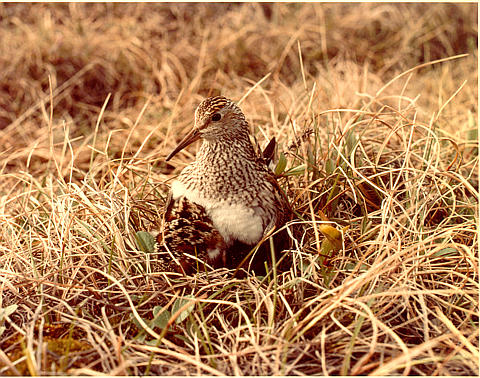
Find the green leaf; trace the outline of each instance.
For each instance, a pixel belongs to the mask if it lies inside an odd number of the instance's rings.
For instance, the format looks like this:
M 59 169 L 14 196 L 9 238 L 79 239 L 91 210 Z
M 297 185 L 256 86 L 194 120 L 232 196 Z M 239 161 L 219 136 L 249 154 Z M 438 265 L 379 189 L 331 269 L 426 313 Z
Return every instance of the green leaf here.
M 4 317 L 9 316 L 15 312 L 17 310 L 18 306 L 15 304 L 8 306 L 5 308 L 0 308 L 0 319 L 1 321 Z
M 468 120 L 469 128 L 473 130 L 477 131 L 477 135 L 478 134 L 477 125 L 475 118 L 472 112 L 470 111 L 468 111 Z
M 349 132 L 346 138 L 346 151 L 349 156 L 352 151 L 357 143 L 357 139 L 352 130 L 351 132 Z
M 192 295 L 187 295 L 182 298 L 177 299 L 174 303 L 172 307 L 172 314 L 176 314 L 182 307 L 188 303 L 191 303 L 187 306 L 186 306 L 176 319 L 175 322 L 178 324 L 182 322 L 187 318 L 189 314 L 193 311 L 195 303 L 194 301 L 195 297 Z
M 142 231 L 140 231 L 135 234 L 135 238 L 138 249 L 144 252 L 148 253 L 152 253 L 156 251 L 156 241 L 155 239 L 150 233 Z
M 284 171 L 286 167 L 287 161 L 285 156 L 284 153 L 280 153 L 279 160 L 274 171 L 275 175 L 281 175 Z
M 357 268 L 357 264 L 355 263 L 347 263 L 344 268 L 345 270 L 350 272 L 356 269 Z M 368 265 L 362 263 L 360 266 L 359 271 L 361 272 L 366 271 L 370 268 L 369 267 Z
M 322 241 L 321 246 L 321 251 L 320 249 L 322 264 L 325 256 L 329 256 L 330 257 L 331 252 L 334 251 L 334 247 L 332 243 L 326 238 Z
M 447 247 L 440 250 L 433 254 L 433 256 L 439 257 L 444 256 L 450 256 L 457 255 L 458 253 L 457 249 L 451 247 Z
M 3 334 L 7 327 L 3 326 L 4 318 L 12 314 L 17 310 L 18 306 L 15 304 L 12 305 L 8 306 L 5 308 L 0 308 L 0 325 L 1 323 L 0 330 L 0 336 Z
M 188 345 L 191 341 L 185 336 L 180 334 L 174 334 L 173 336 L 177 339 Z
M 468 115 L 468 127 L 469 127 L 467 131 L 467 139 L 472 142 L 478 142 L 478 129 L 477 124 L 473 115 L 469 110 Z
M 146 334 L 144 333 L 140 333 L 134 337 L 134 341 L 135 340 L 140 343 L 141 343 L 145 342 Z
M 291 176 L 300 175 L 304 174 L 305 171 L 307 166 L 306 164 L 301 164 L 299 165 L 291 168 L 287 171 L 286 171 L 284 175 L 287 176 Z
M 167 310 L 163 310 L 163 306 L 156 306 L 153 308 L 153 312 L 154 318 L 152 322 L 153 326 L 156 327 L 163 329 L 167 326 L 169 320 L 170 320 L 171 316 L 170 312 Z
M 361 222 L 361 234 L 359 234 L 363 236 L 366 233 L 371 229 L 372 223 L 367 216 L 364 216 Z
M 336 168 L 336 164 L 335 160 L 331 159 L 327 159 L 325 163 L 325 169 L 328 175 L 332 174 L 335 170 Z
M 130 313 L 130 318 L 131 320 L 137 328 L 139 330 L 142 332 L 144 331 L 144 329 L 143 327 L 139 322 L 136 317 L 131 314 Z M 147 326 L 151 328 L 151 321 L 147 319 L 143 319 L 143 320 Z

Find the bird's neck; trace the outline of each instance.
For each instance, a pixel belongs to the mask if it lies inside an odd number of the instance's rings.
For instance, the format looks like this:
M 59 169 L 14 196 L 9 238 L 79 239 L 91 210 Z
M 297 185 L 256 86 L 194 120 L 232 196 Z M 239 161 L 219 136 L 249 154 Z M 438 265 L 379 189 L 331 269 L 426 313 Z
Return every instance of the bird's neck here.
M 231 161 L 234 165 L 243 162 L 255 162 L 257 158 L 255 151 L 247 133 L 247 135 L 241 137 L 237 137 L 233 139 L 224 138 L 220 138 L 213 140 L 203 140 L 201 147 L 196 156 L 196 162 L 198 169 L 201 166 L 207 166 L 211 167 L 216 166 L 223 166 L 228 165 Z
M 264 173 L 258 163 L 254 148 L 247 135 L 247 138 L 235 138 L 235 140 L 216 139 L 215 141 L 204 140 L 202 146 L 197 154 L 196 161 L 184 169 L 178 179 L 187 189 L 196 191 L 201 196 L 207 198 L 212 198 L 217 197 L 218 200 L 229 200 L 233 196 L 239 196 L 241 191 L 245 190 L 246 184 L 250 187 L 255 186 L 257 181 L 264 179 Z

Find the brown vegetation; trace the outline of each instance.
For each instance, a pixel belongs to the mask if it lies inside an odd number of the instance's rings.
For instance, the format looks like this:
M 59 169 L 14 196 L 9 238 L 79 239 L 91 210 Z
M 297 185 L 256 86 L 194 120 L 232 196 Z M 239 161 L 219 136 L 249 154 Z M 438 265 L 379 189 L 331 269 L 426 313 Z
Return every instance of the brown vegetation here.
M 262 375 L 346 374 L 478 375 L 478 199 L 477 4 L 301 4 L 297 3 L 193 4 L 1 4 L 0 8 L 0 374 L 77 374 Z M 278 173 L 297 215 L 295 237 L 290 255 L 294 264 L 287 272 L 274 271 L 265 277 L 234 278 L 225 270 L 187 277 L 155 270 L 155 253 L 140 241 L 138 231 L 155 231 L 170 179 L 195 156 L 193 146 L 167 164 L 164 158 L 192 122 L 194 108 L 205 96 L 220 94 L 239 101 L 261 145 L 275 135 L 280 144 Z

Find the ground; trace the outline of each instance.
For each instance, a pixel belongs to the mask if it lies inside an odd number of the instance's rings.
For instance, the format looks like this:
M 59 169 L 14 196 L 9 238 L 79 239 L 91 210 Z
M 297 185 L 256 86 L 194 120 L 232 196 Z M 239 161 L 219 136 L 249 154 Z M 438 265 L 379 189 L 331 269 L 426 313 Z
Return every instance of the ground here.
M 0 5 L 0 144 L 0 374 L 5 375 L 97 374 L 242 375 L 479 375 L 478 318 L 478 96 L 477 4 L 306 3 L 182 4 L 22 4 L 4 3 Z M 159 269 L 157 253 L 148 236 L 157 231 L 171 179 L 195 157 L 196 143 L 167 163 L 164 158 L 192 125 L 195 107 L 205 96 L 222 94 L 238 102 L 261 146 L 274 137 L 279 141 L 275 170 L 296 214 L 295 220 L 285 226 L 292 239 L 292 248 L 282 253 L 292 261 L 287 269 L 272 269 L 268 275 L 236 278 L 226 269 L 186 277 Z

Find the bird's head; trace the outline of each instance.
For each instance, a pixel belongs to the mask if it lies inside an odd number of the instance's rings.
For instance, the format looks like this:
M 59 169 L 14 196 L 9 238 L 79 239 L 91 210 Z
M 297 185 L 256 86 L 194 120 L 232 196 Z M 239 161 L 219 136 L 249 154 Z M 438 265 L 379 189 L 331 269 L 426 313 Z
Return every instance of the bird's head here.
M 171 153 L 167 156 L 166 161 L 170 160 L 177 153 L 192 143 L 201 138 L 205 140 L 213 141 L 221 139 L 226 141 L 233 140 L 246 135 L 248 138 L 248 126 L 243 113 L 239 107 L 232 101 L 222 96 L 217 96 L 208 98 L 202 101 L 195 111 L 195 123 L 193 129 L 188 133 Z

